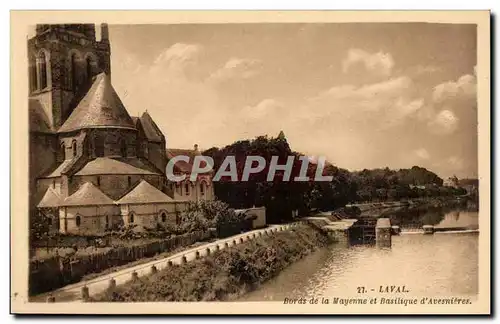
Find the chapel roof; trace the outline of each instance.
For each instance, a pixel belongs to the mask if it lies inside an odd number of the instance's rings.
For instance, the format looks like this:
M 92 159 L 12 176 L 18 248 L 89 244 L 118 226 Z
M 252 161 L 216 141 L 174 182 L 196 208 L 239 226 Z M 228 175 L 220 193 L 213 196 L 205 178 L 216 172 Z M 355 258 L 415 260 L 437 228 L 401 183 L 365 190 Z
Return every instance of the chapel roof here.
M 42 105 L 39 100 L 35 99 L 29 99 L 29 131 L 34 132 L 53 133 L 54 131 L 48 118 Z
M 188 149 L 179 149 L 171 148 L 166 150 L 168 160 L 178 156 L 185 156 L 189 157 L 189 162 L 181 161 L 176 161 L 174 167 L 174 171 L 185 173 L 191 173 L 193 166 L 195 156 L 201 156 L 201 154 L 198 150 Z M 203 162 L 202 165 L 203 167 Z
M 154 203 L 158 203 L 173 202 L 174 200 L 170 197 L 146 181 L 142 179 L 139 184 L 115 203 L 120 204 L 131 204 Z
M 142 115 L 139 119 L 139 120 L 144 131 L 144 133 L 147 139 L 152 142 L 159 142 L 161 143 L 164 138 L 164 137 L 161 131 L 148 112 L 147 111 L 142 114 Z
M 78 176 L 108 174 L 131 174 L 154 175 L 160 174 L 157 170 L 144 161 L 138 158 L 121 158 L 99 157 L 89 162 L 81 169 L 74 174 Z
M 64 206 L 75 206 L 98 205 L 113 205 L 114 201 L 106 195 L 99 189 L 89 182 L 86 182 L 74 193 L 63 201 L 61 205 Z
M 112 86 L 109 77 L 104 73 L 100 73 L 95 79 L 90 89 L 58 131 L 59 133 L 72 131 L 87 128 L 116 128 L 135 129 L 134 123 L 116 92 Z
M 51 208 L 60 206 L 62 199 L 58 193 L 50 187 L 49 187 L 45 193 L 42 199 L 37 206 L 39 208 Z

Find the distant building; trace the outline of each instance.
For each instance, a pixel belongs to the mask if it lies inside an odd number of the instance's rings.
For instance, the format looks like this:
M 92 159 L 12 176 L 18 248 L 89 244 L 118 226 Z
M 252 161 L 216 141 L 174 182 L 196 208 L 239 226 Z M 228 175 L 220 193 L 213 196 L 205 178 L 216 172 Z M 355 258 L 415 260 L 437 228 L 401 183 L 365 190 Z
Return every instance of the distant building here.
M 469 195 L 473 194 L 477 194 L 479 189 L 479 180 L 477 179 L 461 179 L 458 181 L 459 187 L 460 187 L 465 189 Z
M 459 186 L 459 181 L 457 177 L 455 176 L 453 176 L 448 178 L 443 181 L 443 186 L 458 188 Z
M 192 171 L 194 159 L 197 156 L 202 156 L 198 149 L 198 145 L 195 144 L 193 150 L 185 149 L 167 149 L 167 159 L 169 160 L 177 156 L 185 156 L 189 157 L 189 162 L 177 161 L 174 166 L 174 175 L 185 175 L 185 180 L 180 182 L 170 183 L 170 189 L 173 194 L 174 199 L 197 200 L 211 200 L 215 198 L 214 190 L 212 180 L 213 172 L 211 171 L 204 174 L 198 174 L 195 181 L 191 181 L 190 176 Z
M 264 207 L 251 207 L 253 208 L 239 209 L 234 210 L 236 214 L 240 214 L 243 215 L 248 218 L 252 219 L 252 228 L 256 229 L 257 228 L 262 228 L 266 226 L 266 208 Z

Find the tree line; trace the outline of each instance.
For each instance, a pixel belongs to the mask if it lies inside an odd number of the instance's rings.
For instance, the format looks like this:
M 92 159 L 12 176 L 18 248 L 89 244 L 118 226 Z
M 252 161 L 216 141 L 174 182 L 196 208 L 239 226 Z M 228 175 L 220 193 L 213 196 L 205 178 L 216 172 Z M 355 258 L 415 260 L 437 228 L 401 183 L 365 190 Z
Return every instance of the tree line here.
M 238 176 L 241 180 L 247 155 L 257 155 L 263 157 L 266 162 L 266 166 L 261 172 L 250 174 L 248 181 L 233 182 L 228 178 L 222 177 L 219 182 L 214 182 L 214 190 L 217 198 L 227 203 L 233 208 L 248 208 L 254 206 L 265 206 L 268 222 L 277 222 L 290 220 L 295 209 L 301 214 L 308 213 L 312 210 L 330 210 L 342 207 L 349 203 L 360 202 L 374 202 L 409 199 L 424 197 L 447 196 L 466 194 L 462 188 L 443 187 L 443 179 L 434 173 L 424 168 L 417 166 L 408 169 L 392 170 L 388 168 L 383 168 L 351 172 L 326 162 L 322 175 L 334 177 L 331 182 L 316 182 L 312 180 L 305 182 L 285 182 L 281 180 L 279 171 L 273 181 L 267 181 L 268 169 L 272 156 L 278 156 L 278 164 L 285 164 L 289 156 L 295 157 L 291 175 L 291 179 L 300 174 L 301 162 L 298 158 L 305 155 L 292 150 L 282 131 L 277 137 L 259 136 L 252 140 L 241 140 L 222 148 L 212 147 L 201 154 L 214 158 L 214 169 L 219 169 L 226 156 L 235 156 Z M 318 165 L 310 162 L 306 174 L 313 180 Z

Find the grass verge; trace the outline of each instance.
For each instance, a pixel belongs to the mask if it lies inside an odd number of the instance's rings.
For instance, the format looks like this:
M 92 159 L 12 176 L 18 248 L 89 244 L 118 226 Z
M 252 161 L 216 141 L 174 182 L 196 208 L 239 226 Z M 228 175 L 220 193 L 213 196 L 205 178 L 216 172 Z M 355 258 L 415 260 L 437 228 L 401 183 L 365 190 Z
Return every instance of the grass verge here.
M 91 300 L 98 302 L 135 302 L 158 301 L 222 301 L 233 300 L 247 292 L 253 290 L 260 284 L 273 277 L 290 264 L 314 251 L 318 248 L 327 245 L 330 241 L 326 236 L 306 225 L 302 225 L 291 230 L 280 232 L 270 236 L 263 236 L 236 246 L 224 249 L 201 259 L 179 265 L 174 265 L 155 274 L 139 278 L 117 287 L 113 291 L 109 291 L 96 296 Z

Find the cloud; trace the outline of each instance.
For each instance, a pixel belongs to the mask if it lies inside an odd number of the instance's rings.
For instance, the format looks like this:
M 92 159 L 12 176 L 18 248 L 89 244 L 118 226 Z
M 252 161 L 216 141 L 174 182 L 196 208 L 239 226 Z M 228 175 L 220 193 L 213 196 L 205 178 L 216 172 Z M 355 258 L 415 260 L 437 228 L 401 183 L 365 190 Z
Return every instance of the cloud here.
M 464 165 L 464 162 L 462 158 L 456 156 L 452 156 L 447 159 L 448 164 L 452 170 L 459 170 L 463 169 Z
M 432 96 L 434 101 L 438 103 L 447 100 L 447 99 L 463 95 L 470 97 L 476 95 L 476 77 L 470 74 L 466 74 L 461 76 L 457 81 L 450 81 L 443 83 L 439 84 L 434 87 Z
M 242 115 L 247 118 L 254 119 L 259 119 L 264 118 L 267 116 L 273 115 L 279 112 L 283 108 L 283 104 L 279 101 L 274 99 L 265 99 L 260 102 L 254 106 L 247 106 L 242 109 Z
M 335 86 L 321 93 L 310 100 L 309 107 L 304 113 L 316 115 L 316 118 L 324 118 L 328 115 L 332 115 L 336 118 L 347 118 L 350 120 L 363 120 L 369 118 L 373 118 L 377 119 L 377 125 L 385 127 L 389 125 L 394 125 L 418 111 L 424 104 L 423 98 L 416 98 L 411 95 L 413 82 L 406 75 L 380 82 L 357 87 L 350 85 Z
M 467 133 L 476 132 L 477 114 L 477 108 L 476 85 L 477 81 L 475 76 L 470 74 L 464 74 L 455 81 L 454 80 L 441 83 L 435 86 L 432 90 L 430 104 L 427 110 L 428 124 L 432 133 L 437 134 L 450 134 L 456 132 L 461 126 Z
M 254 59 L 236 58 L 230 58 L 225 64 L 225 65 L 211 74 L 208 79 L 209 81 L 218 82 L 222 82 L 234 79 L 248 79 L 253 77 L 257 75 L 261 72 L 262 62 L 259 60 Z
M 447 109 L 443 109 L 428 123 L 432 131 L 439 134 L 448 134 L 452 133 L 457 129 L 459 120 L 453 111 Z
M 186 69 L 195 65 L 203 51 L 202 45 L 194 44 L 176 43 L 162 51 L 155 59 L 148 72 L 155 74 L 163 73 L 181 75 L 185 73 Z
M 424 148 L 420 148 L 416 150 L 415 149 L 414 153 L 419 159 L 426 160 L 430 159 L 430 155 L 428 151 Z
M 383 76 L 389 76 L 391 73 L 394 66 L 394 61 L 390 53 L 379 52 L 375 53 L 370 53 L 360 49 L 350 49 L 348 52 L 347 57 L 343 60 L 342 65 L 342 69 L 344 73 L 347 73 L 352 67 L 356 65 L 361 64 L 369 71 Z
M 412 74 L 418 75 L 427 74 L 431 74 L 442 71 L 442 68 L 437 66 L 431 65 L 418 65 L 413 68 L 410 69 Z

